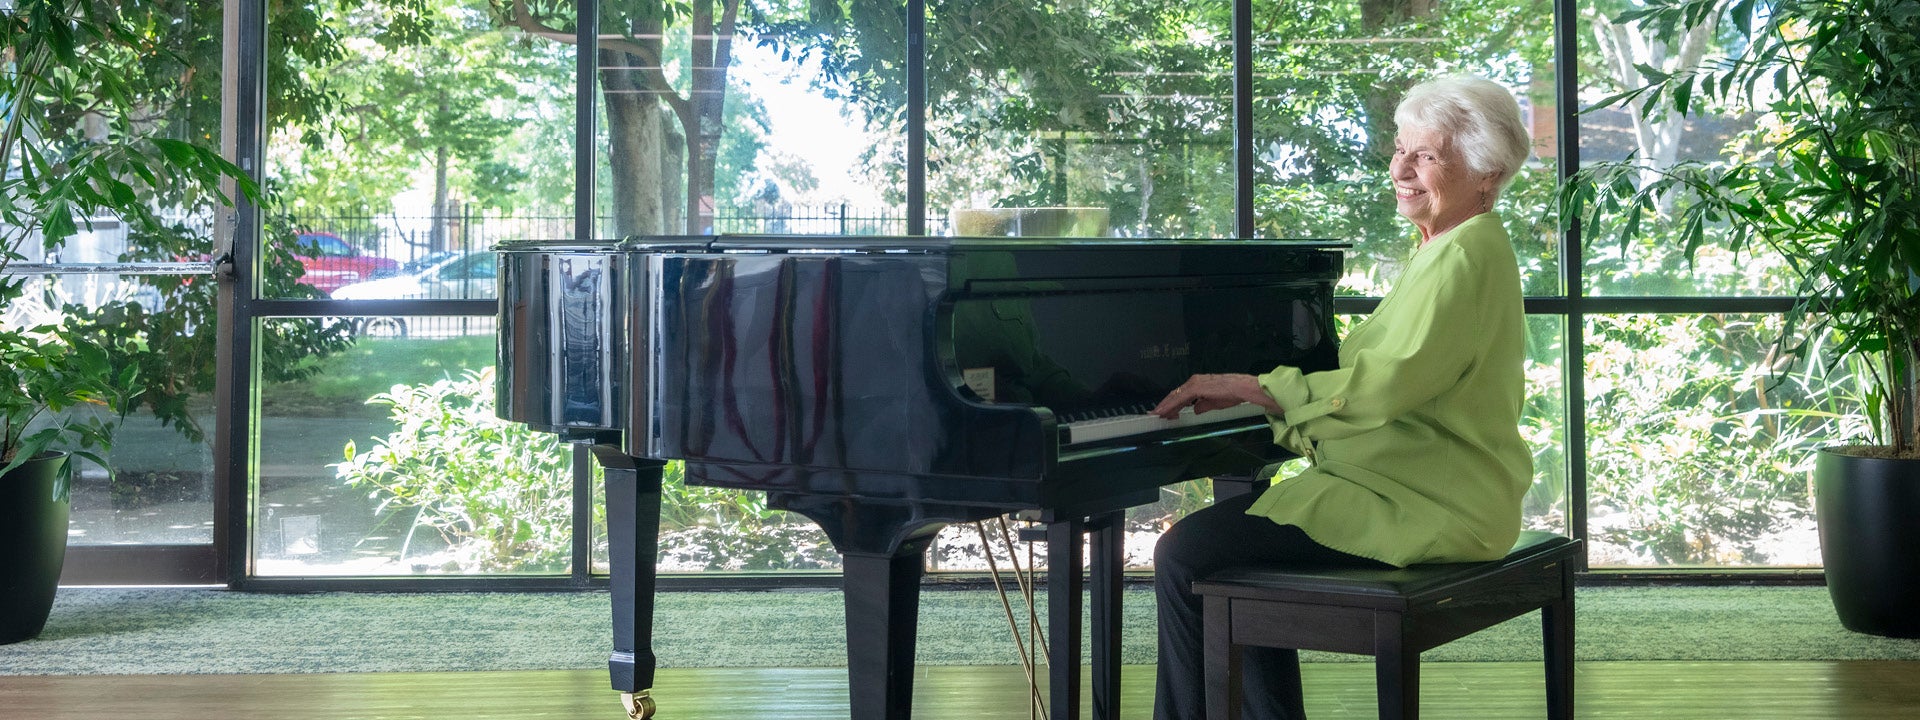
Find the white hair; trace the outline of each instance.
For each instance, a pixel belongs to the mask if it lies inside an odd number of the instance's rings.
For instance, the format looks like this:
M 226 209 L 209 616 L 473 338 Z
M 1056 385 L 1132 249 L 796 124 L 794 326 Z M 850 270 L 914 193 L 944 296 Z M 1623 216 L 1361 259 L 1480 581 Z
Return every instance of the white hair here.
M 1498 173 L 1496 189 L 1503 189 L 1517 174 L 1531 153 L 1531 139 L 1513 95 L 1503 86 L 1483 78 L 1463 76 L 1428 80 L 1410 89 L 1396 110 L 1394 118 L 1398 128 L 1435 132 L 1449 137 L 1453 148 L 1463 157 L 1471 171 L 1482 174 Z

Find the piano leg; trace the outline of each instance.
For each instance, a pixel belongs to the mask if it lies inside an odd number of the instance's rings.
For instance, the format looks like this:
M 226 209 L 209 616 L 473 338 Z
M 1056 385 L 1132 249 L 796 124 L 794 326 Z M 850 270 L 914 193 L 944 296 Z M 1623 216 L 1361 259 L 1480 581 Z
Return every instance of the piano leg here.
M 941 527 L 952 522 L 968 522 L 997 514 L 995 510 L 966 507 L 923 504 L 908 506 L 863 503 L 839 497 L 769 492 L 769 506 L 800 513 L 818 523 L 842 555 L 847 635 L 851 720 L 906 720 L 910 719 L 920 583 L 924 572 L 924 553 Z
M 1118 720 L 1119 716 L 1120 678 L 1121 596 L 1125 557 L 1124 548 L 1125 513 L 1121 511 L 1094 518 L 1090 523 L 1091 603 L 1092 719 L 1097 720 Z
M 650 693 L 657 662 L 651 646 L 660 508 L 660 491 L 665 461 L 633 457 L 598 446 L 595 453 L 605 469 L 613 643 L 609 666 L 612 688 L 623 693 L 623 705 L 633 720 L 643 720 L 653 715 L 654 705 Z
M 1070 517 L 1048 523 L 1049 715 L 1054 720 L 1078 720 L 1080 707 L 1082 631 L 1080 617 L 1090 610 L 1093 720 L 1114 720 L 1118 718 L 1120 658 L 1119 639 L 1121 620 L 1120 595 L 1124 557 L 1124 511 L 1115 511 L 1086 518 Z M 1081 570 L 1083 558 L 1090 560 L 1091 587 Z M 1090 559 L 1083 547 L 1083 534 L 1091 547 Z M 1081 594 L 1090 589 L 1090 609 Z
M 1076 720 L 1079 716 L 1081 677 L 1080 657 L 1084 578 L 1081 570 L 1084 556 L 1082 536 L 1088 526 L 1081 517 L 1069 517 L 1048 523 L 1047 574 L 1049 715 L 1054 720 Z
M 917 542 L 893 555 L 850 553 L 843 555 L 846 619 L 848 635 L 850 706 L 852 720 L 906 720 L 911 714 L 918 603 L 925 542 Z

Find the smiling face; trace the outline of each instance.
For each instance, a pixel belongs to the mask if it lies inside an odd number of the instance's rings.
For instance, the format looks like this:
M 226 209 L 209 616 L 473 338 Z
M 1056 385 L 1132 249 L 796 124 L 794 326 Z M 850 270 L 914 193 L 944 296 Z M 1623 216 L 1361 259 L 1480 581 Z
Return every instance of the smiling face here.
M 1421 231 L 1421 243 L 1488 209 L 1495 189 L 1494 175 L 1474 173 L 1446 135 L 1408 127 L 1396 137 L 1396 147 L 1390 169 L 1399 213 L 1413 222 Z

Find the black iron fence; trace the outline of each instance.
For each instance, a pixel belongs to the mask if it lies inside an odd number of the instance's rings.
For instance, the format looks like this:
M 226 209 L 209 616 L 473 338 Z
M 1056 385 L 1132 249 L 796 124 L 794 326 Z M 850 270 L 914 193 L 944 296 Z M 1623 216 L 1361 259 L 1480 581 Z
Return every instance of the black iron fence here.
M 465 211 L 444 216 L 420 215 L 295 215 L 292 222 L 299 231 L 332 233 L 364 251 L 406 263 L 443 251 L 472 251 L 488 249 L 504 241 L 536 239 L 564 239 L 573 237 L 574 218 L 570 215 L 527 215 L 507 213 Z M 903 235 L 908 230 L 904 209 L 859 207 L 849 204 L 797 206 L 783 204 L 776 206 L 723 208 L 714 217 L 714 232 L 722 234 L 874 235 Z M 927 218 L 927 234 L 945 235 L 949 224 L 945 215 Z M 612 237 L 613 218 L 600 216 L 594 223 L 601 237 Z

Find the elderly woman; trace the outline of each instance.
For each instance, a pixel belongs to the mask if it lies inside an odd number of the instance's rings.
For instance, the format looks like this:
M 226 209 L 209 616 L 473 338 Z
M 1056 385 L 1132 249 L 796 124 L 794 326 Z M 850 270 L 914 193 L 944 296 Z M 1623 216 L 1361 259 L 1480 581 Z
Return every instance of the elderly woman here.
M 1516 260 L 1500 217 L 1490 209 L 1529 155 L 1530 141 L 1515 101 L 1507 90 L 1485 79 L 1461 78 L 1431 81 L 1412 88 L 1396 111 L 1397 136 L 1390 171 L 1399 212 L 1417 227 L 1419 242 L 1404 270 L 1373 314 L 1350 330 L 1341 347 L 1338 369 L 1307 373 L 1285 365 L 1263 375 L 1197 375 L 1168 395 L 1153 412 L 1169 419 L 1188 405 L 1199 413 L 1249 402 L 1265 407 L 1277 443 L 1311 459 L 1311 468 L 1276 483 L 1264 493 L 1225 500 L 1185 517 L 1162 536 L 1155 551 L 1160 651 L 1155 717 L 1164 720 L 1204 717 L 1201 601 L 1191 591 L 1192 582 L 1228 565 L 1264 562 L 1398 567 L 1416 563 L 1489 560 L 1504 556 L 1520 533 L 1520 502 L 1531 480 L 1530 451 L 1517 430 L 1523 397 L 1524 317 Z M 1244 678 L 1249 718 L 1302 718 L 1297 653 L 1288 649 L 1246 648 Z

